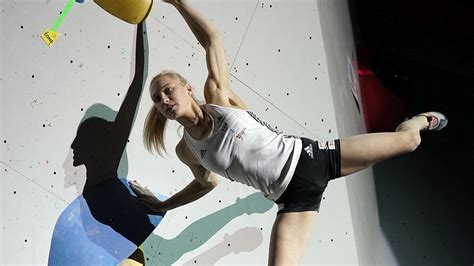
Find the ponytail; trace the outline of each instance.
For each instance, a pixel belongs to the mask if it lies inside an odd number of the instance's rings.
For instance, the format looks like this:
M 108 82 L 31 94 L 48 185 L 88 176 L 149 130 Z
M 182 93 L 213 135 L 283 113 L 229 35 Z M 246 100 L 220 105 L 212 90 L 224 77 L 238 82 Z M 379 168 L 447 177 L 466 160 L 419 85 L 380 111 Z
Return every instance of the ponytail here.
M 164 134 L 166 127 L 168 119 L 164 115 L 159 112 L 155 106 L 152 106 L 147 115 L 145 122 L 143 136 L 145 146 L 148 151 L 152 153 L 155 151 L 162 156 L 166 153 L 166 148 L 164 144 Z

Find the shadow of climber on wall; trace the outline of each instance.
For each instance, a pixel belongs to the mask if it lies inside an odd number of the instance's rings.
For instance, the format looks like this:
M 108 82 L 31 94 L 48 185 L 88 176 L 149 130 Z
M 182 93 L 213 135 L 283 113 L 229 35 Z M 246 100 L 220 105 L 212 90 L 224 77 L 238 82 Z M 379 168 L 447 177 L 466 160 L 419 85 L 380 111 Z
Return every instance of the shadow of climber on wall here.
M 125 176 L 119 176 L 117 172 L 132 128 L 138 105 L 145 83 L 147 71 L 147 56 L 148 50 L 145 23 L 140 23 L 137 28 L 135 63 L 135 75 L 122 104 L 113 122 L 99 117 L 90 117 L 83 120 L 77 131 L 77 135 L 71 145 L 73 152 L 73 166 L 84 165 L 87 171 L 86 180 L 82 194 L 66 208 L 58 219 L 53 233 L 49 258 L 49 265 L 64 265 L 72 262 L 84 265 L 117 263 L 129 257 L 139 247 L 158 225 L 165 213 L 154 213 L 139 203 L 134 194 L 129 187 Z

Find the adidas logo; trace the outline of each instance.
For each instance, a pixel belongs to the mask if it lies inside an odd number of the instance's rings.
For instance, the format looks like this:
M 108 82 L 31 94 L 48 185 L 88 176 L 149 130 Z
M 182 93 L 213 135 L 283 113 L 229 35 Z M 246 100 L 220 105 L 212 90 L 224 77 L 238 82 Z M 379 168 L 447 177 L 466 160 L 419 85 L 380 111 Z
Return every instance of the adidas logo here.
M 200 150 L 201 159 L 203 159 L 205 155 L 207 150 Z
M 309 144 L 309 145 L 304 148 L 304 149 L 312 159 L 314 159 L 313 150 L 312 144 Z
M 225 121 L 224 123 L 221 130 L 222 131 L 224 132 L 228 130 L 228 125 Z

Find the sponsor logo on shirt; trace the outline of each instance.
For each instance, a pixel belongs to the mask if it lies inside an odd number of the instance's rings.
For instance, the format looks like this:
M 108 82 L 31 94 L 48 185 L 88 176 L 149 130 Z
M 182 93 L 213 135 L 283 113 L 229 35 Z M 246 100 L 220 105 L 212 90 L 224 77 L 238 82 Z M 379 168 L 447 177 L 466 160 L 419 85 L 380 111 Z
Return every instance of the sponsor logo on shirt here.
M 247 129 L 245 127 L 243 130 L 239 132 L 236 136 L 236 138 L 243 141 L 243 138 L 246 134 L 245 130 Z

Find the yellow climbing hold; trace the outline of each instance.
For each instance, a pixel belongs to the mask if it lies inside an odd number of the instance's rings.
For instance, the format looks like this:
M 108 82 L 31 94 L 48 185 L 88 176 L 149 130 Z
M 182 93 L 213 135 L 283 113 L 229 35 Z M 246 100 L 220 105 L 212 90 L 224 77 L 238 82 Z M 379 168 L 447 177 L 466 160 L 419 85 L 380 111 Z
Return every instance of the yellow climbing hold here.
M 106 11 L 116 17 L 129 23 L 133 24 L 137 24 L 145 20 L 148 15 L 150 11 L 152 6 L 153 0 L 95 0 L 93 1 Z

